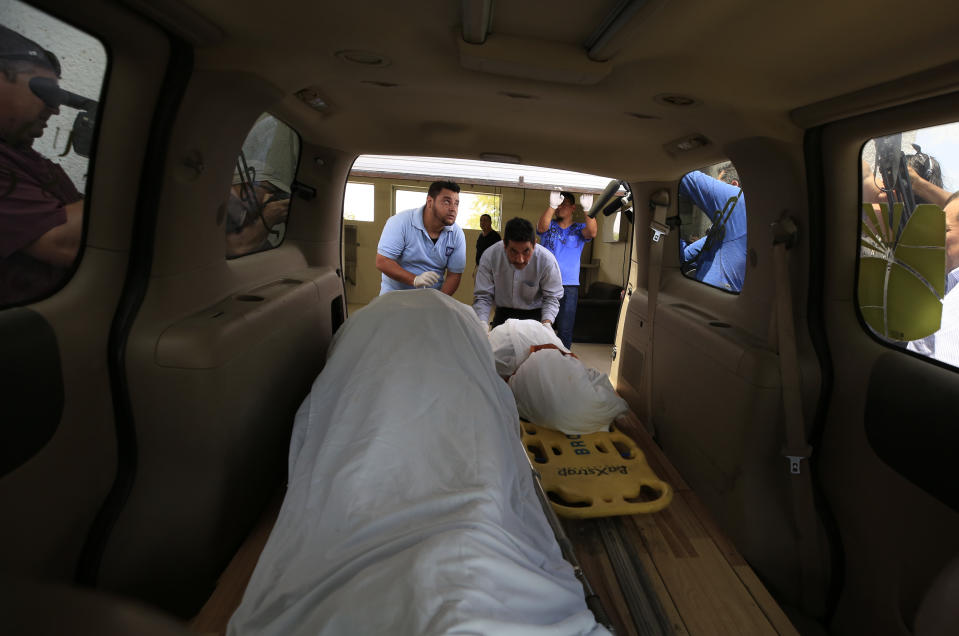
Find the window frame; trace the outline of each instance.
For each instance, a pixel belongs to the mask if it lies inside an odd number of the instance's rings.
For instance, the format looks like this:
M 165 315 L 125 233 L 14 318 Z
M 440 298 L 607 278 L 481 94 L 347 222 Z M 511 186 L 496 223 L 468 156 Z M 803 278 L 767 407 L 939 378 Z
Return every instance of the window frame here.
M 876 140 L 893 135 L 905 135 L 909 133 L 918 133 L 922 131 L 950 125 L 959 126 L 959 119 L 943 124 L 935 124 L 888 132 L 884 134 L 874 134 L 862 140 L 856 155 L 857 195 L 857 233 L 855 266 L 852 291 L 853 307 L 856 319 L 865 333 L 875 341 L 887 349 L 905 354 L 929 364 L 942 368 L 954 373 L 959 372 L 959 365 L 948 362 L 922 352 L 908 349 L 909 343 L 925 340 L 925 338 L 910 340 L 897 340 L 889 338 L 878 332 L 869 324 L 863 314 L 860 297 L 860 282 L 863 253 L 862 239 L 865 228 L 863 206 L 870 202 L 865 201 L 864 188 L 867 177 L 877 178 L 876 153 Z M 864 163 L 868 164 L 866 157 L 866 149 L 872 144 L 872 172 L 869 176 L 863 171 Z M 945 170 L 940 162 L 943 190 L 947 184 Z M 948 283 L 948 275 L 952 270 L 944 271 L 945 283 Z M 929 336 L 937 334 L 942 327 L 940 322 L 940 328 Z M 953 175 L 959 178 L 959 169 Z M 943 294 L 943 301 L 947 294 L 952 292 L 948 291 Z M 939 156 L 930 154 L 937 161 Z M 946 206 L 938 206 L 944 211 Z M 945 222 L 948 228 L 948 216 Z M 912 141 L 919 141 L 916 136 Z
M 677 242 L 681 274 L 688 280 L 695 282 L 731 295 L 738 296 L 742 295 L 742 289 L 746 284 L 746 273 L 748 269 L 749 238 L 748 227 L 748 212 L 744 209 L 743 213 L 747 224 L 747 229 L 745 234 L 746 244 L 743 259 L 742 286 L 738 290 L 717 285 L 699 279 L 687 272 L 683 258 L 684 247 L 682 241 L 682 223 L 677 227 L 681 237 Z M 701 172 L 711 178 L 720 180 L 708 172 L 713 169 L 717 169 L 727 164 L 739 173 L 731 159 L 725 159 L 705 166 L 685 172 L 677 182 L 676 188 L 677 204 L 677 216 L 680 216 L 679 211 L 680 201 L 685 200 L 689 202 L 690 211 L 695 215 L 697 213 L 705 218 L 709 226 L 701 237 L 697 241 L 707 237 L 714 224 L 705 211 L 696 203 L 682 193 L 682 180 L 692 173 Z M 746 195 L 744 186 L 740 183 L 738 186 L 740 193 L 737 198 Z M 722 246 L 716 248 L 717 256 Z M 734 187 L 733 184 L 727 184 Z
M 84 258 L 87 245 L 89 223 L 92 206 L 92 195 L 98 174 L 96 168 L 96 159 L 105 111 L 104 101 L 112 73 L 114 60 L 109 45 L 94 33 L 27 1 L 12 3 L 11 8 L 19 4 L 29 12 L 42 16 L 41 25 L 51 33 L 63 34 L 62 29 L 69 29 L 72 35 L 79 34 L 96 43 L 103 52 L 103 65 L 97 93 L 89 98 L 96 101 L 95 117 L 91 137 L 89 153 L 86 159 L 82 188 L 78 188 L 64 164 L 56 160 L 59 156 L 55 154 L 49 156 L 31 146 L 40 156 L 59 167 L 81 195 L 82 219 L 76 254 L 70 266 L 65 268 L 62 276 L 54 285 L 40 290 L 34 295 L 26 296 L 10 303 L 0 302 L 0 311 L 35 304 L 57 295 L 73 280 Z M 30 29 L 25 32 L 11 26 L 6 26 L 43 47 L 43 42 L 38 41 Z M 45 133 L 34 142 L 40 141 L 57 128 L 48 121 Z M 51 46 L 50 51 L 56 55 L 62 67 L 66 64 L 59 58 L 65 58 L 63 52 L 57 53 Z M 72 130 L 80 111 L 76 109 L 76 114 L 68 115 L 73 118 Z M 81 90 L 71 86 L 68 79 L 66 90 Z M 71 153 L 83 157 L 70 145 Z M 24 248 L 18 248 L 11 255 L 19 252 Z M 63 116 L 63 112 L 50 118 Z M 64 75 L 70 71 L 62 69 Z M 50 37 L 48 32 L 45 37 Z
M 264 115 L 270 116 L 280 124 L 284 125 L 294 134 L 297 145 L 297 156 L 293 166 L 292 177 L 290 184 L 290 196 L 286 219 L 283 223 L 285 227 L 289 223 L 293 210 L 293 202 L 296 194 L 297 176 L 303 157 L 303 143 L 302 136 L 297 129 L 290 125 L 280 117 L 269 111 L 265 111 L 256 118 L 244 137 L 244 143 L 257 124 L 264 119 Z M 288 228 L 284 227 L 282 236 L 277 244 L 270 246 L 268 238 L 264 238 L 264 242 L 267 246 L 240 254 L 230 255 L 225 252 L 225 260 L 231 261 L 255 254 L 267 252 L 277 249 L 285 243 Z M 231 180 L 236 171 L 235 162 L 231 172 Z M 225 221 L 224 220 L 224 240 L 227 233 Z

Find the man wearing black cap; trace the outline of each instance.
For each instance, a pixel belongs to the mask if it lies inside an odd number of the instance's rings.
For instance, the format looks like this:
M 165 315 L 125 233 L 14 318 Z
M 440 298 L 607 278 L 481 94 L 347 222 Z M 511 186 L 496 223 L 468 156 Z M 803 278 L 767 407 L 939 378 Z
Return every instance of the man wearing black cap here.
M 50 116 L 59 113 L 58 105 L 48 105 L 30 89 L 30 79 L 46 78 L 56 83 L 60 76 L 60 64 L 55 56 L 32 41 L 5 27 L 0 26 L 0 307 L 38 299 L 52 292 L 65 277 L 77 256 L 82 230 L 83 199 L 61 167 L 45 158 L 31 148 L 34 140 L 42 135 Z

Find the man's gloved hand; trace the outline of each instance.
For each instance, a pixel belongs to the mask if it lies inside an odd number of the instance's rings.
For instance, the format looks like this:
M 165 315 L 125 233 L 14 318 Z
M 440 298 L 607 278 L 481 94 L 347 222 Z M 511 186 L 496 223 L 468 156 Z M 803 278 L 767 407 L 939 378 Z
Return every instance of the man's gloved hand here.
M 580 203 L 583 209 L 584 213 L 588 213 L 592 206 L 594 198 L 592 194 L 580 194 Z
M 421 288 L 432 287 L 440 280 L 440 276 L 437 272 L 427 271 L 415 276 L 413 283 L 414 288 Z
M 559 207 L 562 203 L 564 199 L 560 191 L 551 191 L 549 195 L 549 207 L 555 209 Z

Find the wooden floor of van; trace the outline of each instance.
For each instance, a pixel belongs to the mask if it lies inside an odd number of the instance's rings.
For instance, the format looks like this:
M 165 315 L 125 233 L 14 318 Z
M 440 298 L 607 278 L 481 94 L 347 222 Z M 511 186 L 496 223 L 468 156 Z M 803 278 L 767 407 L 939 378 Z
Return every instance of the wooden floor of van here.
M 636 441 L 656 474 L 673 487 L 674 497 L 668 508 L 656 513 L 580 521 L 565 521 L 564 526 L 588 580 L 602 600 L 617 634 L 738 635 L 768 634 L 795 635 L 799 633 L 750 567 L 715 523 L 711 516 L 634 414 L 629 413 L 626 425 L 619 424 L 620 429 Z M 617 561 L 631 566 L 636 576 L 625 578 L 617 577 Z
M 665 510 L 652 514 L 563 522 L 586 577 L 602 601 L 617 634 L 738 635 L 768 634 L 795 635 L 799 633 L 736 549 L 720 530 L 702 504 L 648 434 L 632 412 L 626 426 L 620 427 L 638 443 L 652 469 L 675 489 L 673 501 Z M 228 620 L 237 607 L 278 514 L 281 502 L 279 496 L 265 513 L 220 578 L 217 587 L 189 627 L 198 634 L 224 635 Z M 622 576 L 628 570 L 633 576 Z

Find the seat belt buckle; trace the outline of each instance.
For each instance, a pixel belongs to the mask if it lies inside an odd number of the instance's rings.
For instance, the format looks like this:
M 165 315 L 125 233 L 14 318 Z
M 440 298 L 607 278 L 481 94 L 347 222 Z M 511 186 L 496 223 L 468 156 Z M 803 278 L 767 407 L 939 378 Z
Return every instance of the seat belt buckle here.
M 784 447 L 782 450 L 783 455 L 789 460 L 789 473 L 796 475 L 801 474 L 801 462 L 804 460 L 808 460 L 812 453 L 812 447 L 807 444 L 804 448 L 798 449 Z
M 802 456 L 794 456 L 788 455 L 786 456 L 789 461 L 791 474 L 801 474 L 801 461 L 807 458 Z
M 668 235 L 670 229 L 668 225 L 656 221 L 652 221 L 650 225 L 650 229 L 654 232 L 652 238 L 653 243 L 658 243 L 663 236 Z

